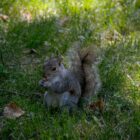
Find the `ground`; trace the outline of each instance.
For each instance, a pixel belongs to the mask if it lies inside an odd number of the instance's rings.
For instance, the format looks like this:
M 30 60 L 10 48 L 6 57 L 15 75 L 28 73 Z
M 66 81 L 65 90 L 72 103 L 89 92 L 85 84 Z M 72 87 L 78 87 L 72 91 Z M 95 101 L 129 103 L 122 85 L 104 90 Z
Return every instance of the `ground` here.
M 0 139 L 4 140 L 11 139 L 69 139 L 74 139 L 117 140 L 140 140 L 140 53 L 140 4 L 139 0 L 129 0 L 125 1 L 121 0 L 83 0 L 79 1 L 73 0 L 61 0 L 57 1 L 49 0 L 48 1 L 34 0 L 27 1 L 23 0 L 18 1 L 14 0 L 1 0 L 0 7 L 0 92 Z M 93 100 L 97 101 L 98 97 L 103 98 L 105 103 L 103 112 L 98 111 L 80 110 L 70 115 L 66 112 L 62 112 L 59 110 L 48 110 L 44 107 L 42 96 L 45 91 L 38 85 L 38 81 L 41 79 L 42 73 L 42 65 L 45 58 L 53 54 L 57 56 L 61 54 L 64 59 L 64 63 L 67 64 L 65 58 L 67 50 L 72 47 L 73 42 L 81 42 L 83 47 L 90 46 L 96 46 L 99 64 L 98 65 L 102 83 L 102 89 Z M 14 102 L 24 110 L 25 114 L 19 118 L 13 120 L 5 118 L 2 114 L 4 108 L 9 102 Z

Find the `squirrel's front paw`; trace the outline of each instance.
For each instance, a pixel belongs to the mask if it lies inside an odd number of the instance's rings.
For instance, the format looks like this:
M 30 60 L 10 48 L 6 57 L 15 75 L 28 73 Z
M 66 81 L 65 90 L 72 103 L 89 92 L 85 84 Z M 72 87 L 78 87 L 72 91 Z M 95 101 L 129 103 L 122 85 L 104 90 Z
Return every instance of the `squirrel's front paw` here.
M 39 85 L 46 88 L 50 86 L 50 82 L 47 81 L 43 79 L 44 80 L 40 80 L 39 82 Z
M 45 81 L 41 80 L 37 83 L 41 86 L 43 86 L 44 82 Z

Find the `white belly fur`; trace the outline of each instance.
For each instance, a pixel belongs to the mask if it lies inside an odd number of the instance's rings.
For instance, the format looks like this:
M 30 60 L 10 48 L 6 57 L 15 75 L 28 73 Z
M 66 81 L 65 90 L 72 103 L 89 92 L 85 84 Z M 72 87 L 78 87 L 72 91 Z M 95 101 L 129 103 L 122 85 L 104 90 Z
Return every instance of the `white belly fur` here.
M 49 107 L 60 107 L 66 104 L 69 98 L 69 92 L 65 92 L 61 94 L 51 93 L 46 92 L 44 96 L 45 104 Z

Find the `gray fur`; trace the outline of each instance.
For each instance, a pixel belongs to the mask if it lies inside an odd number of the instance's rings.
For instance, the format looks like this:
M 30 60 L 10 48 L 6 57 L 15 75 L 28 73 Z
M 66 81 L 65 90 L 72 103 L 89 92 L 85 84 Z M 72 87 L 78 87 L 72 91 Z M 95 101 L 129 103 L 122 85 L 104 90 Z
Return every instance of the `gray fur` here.
M 66 69 L 65 69 L 63 65 L 61 64 L 58 69 L 59 71 L 53 75 L 50 75 L 50 77 L 48 81 L 42 80 L 40 80 L 39 84 L 44 87 L 47 88 L 48 92 L 45 93 L 44 98 L 44 102 L 47 107 L 58 107 L 67 106 L 69 108 L 76 106 L 78 102 L 81 95 L 81 89 L 80 85 L 78 81 L 72 73 Z M 74 92 L 72 96 L 71 91 L 71 89 Z M 50 61 L 47 62 L 50 63 Z
M 61 62 L 61 58 L 51 58 L 45 62 L 44 67 L 44 76 L 45 78 L 39 82 L 41 86 L 47 88 L 48 92 L 45 93 L 44 98 L 45 105 L 48 107 L 61 107 L 65 106 L 69 108 L 69 109 L 75 107 L 79 103 L 80 99 L 84 99 L 88 101 L 88 103 L 92 96 L 93 97 L 100 87 L 101 84 L 97 69 L 96 70 L 96 65 L 94 64 L 95 58 L 94 54 L 91 49 L 80 50 L 76 49 L 75 51 L 71 51 L 71 64 L 70 70 L 66 69 L 65 68 Z

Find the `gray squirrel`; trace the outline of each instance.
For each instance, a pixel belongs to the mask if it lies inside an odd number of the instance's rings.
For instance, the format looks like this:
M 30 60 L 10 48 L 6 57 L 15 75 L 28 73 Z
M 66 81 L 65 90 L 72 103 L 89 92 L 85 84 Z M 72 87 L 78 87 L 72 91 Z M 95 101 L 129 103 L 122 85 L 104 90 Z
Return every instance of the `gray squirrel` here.
M 65 68 L 62 62 L 62 58 L 60 57 L 52 57 L 45 61 L 43 68 L 44 73 L 43 75 L 43 79 L 39 81 L 39 84 L 47 89 L 47 91 L 44 95 L 44 102 L 47 107 L 66 107 L 70 109 L 78 106 L 79 105 L 81 101 L 86 102 L 88 103 L 90 100 L 100 88 L 101 84 L 99 77 L 99 76 L 95 63 L 96 58 L 95 56 L 94 49 L 91 47 L 85 47 L 87 48 L 74 49 L 69 53 L 70 55 L 70 61 L 69 59 L 70 64 L 70 68 L 68 69 Z

